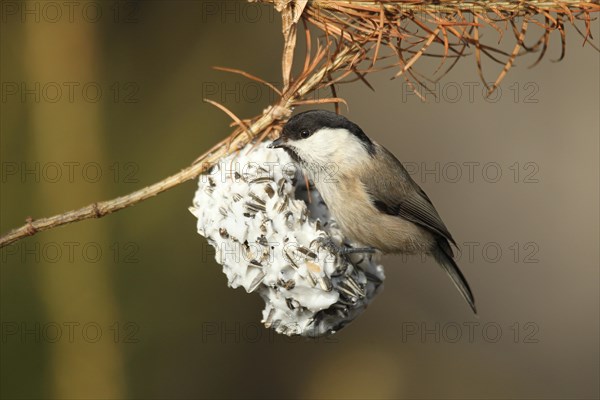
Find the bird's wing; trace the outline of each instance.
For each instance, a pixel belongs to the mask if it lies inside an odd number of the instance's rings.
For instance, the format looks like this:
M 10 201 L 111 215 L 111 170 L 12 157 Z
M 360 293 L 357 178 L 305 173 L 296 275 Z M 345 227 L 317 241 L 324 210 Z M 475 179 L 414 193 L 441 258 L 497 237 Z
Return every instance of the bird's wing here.
M 418 225 L 446 239 L 455 245 L 456 243 L 427 195 L 412 179 L 401 163 L 386 149 L 378 144 L 377 149 L 377 155 L 383 162 L 382 169 L 374 172 L 360 174 L 360 179 L 377 209 L 387 214 L 401 217 Z
M 457 245 L 427 195 L 412 179 L 404 167 L 391 153 L 381 146 L 377 145 L 377 156 L 381 162 L 382 170 L 359 173 L 360 179 L 370 196 L 373 203 L 380 211 L 390 215 L 398 216 L 414 223 L 426 229 L 435 235 L 437 244 L 432 250 L 433 256 L 448 274 L 476 315 L 475 301 L 471 290 L 464 276 L 454 261 L 452 249 L 449 242 Z

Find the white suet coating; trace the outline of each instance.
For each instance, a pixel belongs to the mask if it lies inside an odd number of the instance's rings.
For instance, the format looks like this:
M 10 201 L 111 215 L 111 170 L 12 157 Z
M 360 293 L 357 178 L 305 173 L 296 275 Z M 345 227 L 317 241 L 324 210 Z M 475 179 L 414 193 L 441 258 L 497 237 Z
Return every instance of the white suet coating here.
M 355 254 L 348 259 L 332 254 L 319 238 L 331 238 L 336 245 L 350 244 L 330 217 L 327 208 L 317 191 L 311 186 L 310 196 L 312 200 L 307 206 L 308 193 L 303 177 L 292 160 L 284 150 L 267 148 L 263 143 L 251 151 L 249 146 L 223 160 L 200 178 L 190 211 L 198 218 L 197 229 L 215 249 L 215 258 L 222 266 L 230 287 L 243 287 L 248 293 L 257 291 L 266 302 L 262 321 L 266 327 L 287 335 L 319 336 L 337 331 L 358 316 L 373 298 L 384 279 L 383 267 L 375 263 L 375 257 L 368 254 Z

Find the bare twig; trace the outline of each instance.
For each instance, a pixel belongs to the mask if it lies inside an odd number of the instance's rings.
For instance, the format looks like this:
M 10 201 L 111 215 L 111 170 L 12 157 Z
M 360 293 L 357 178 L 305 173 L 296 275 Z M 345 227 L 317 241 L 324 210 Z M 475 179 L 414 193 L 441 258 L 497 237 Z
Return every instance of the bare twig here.
M 545 55 L 551 31 L 560 32 L 562 50 L 561 59 L 564 54 L 565 38 L 564 21 L 568 21 L 583 38 L 583 44 L 596 45 L 588 42 L 591 38 L 590 22 L 594 13 L 600 12 L 599 1 L 561 0 L 552 1 L 536 0 L 495 1 L 415 0 L 364 0 L 360 1 L 336 0 L 312 0 L 306 8 L 305 19 L 328 35 L 362 46 L 374 44 L 373 67 L 379 57 L 381 48 L 391 47 L 397 59 L 398 76 L 407 73 L 406 82 L 417 93 L 419 87 L 427 89 L 423 81 L 436 82 L 456 65 L 456 60 L 436 77 L 446 58 L 466 56 L 465 46 L 474 45 L 478 74 L 483 81 L 482 54 L 503 67 L 491 87 L 484 81 L 489 94 L 493 93 L 513 65 L 516 58 L 537 51 L 541 45 L 542 51 L 536 63 Z M 415 64 L 423 57 L 442 57 L 442 61 L 432 77 L 425 76 L 415 70 Z M 537 34 L 527 33 L 526 28 L 530 22 L 544 29 L 534 46 L 528 47 L 524 44 L 525 37 Z M 497 43 L 492 35 L 484 44 L 480 32 L 486 26 L 498 32 Z M 507 53 L 497 47 L 502 41 L 515 39 L 512 53 Z M 443 47 L 443 54 L 436 53 L 434 43 Z M 515 28 L 516 20 L 521 20 L 522 31 Z M 511 31 L 513 35 L 504 35 Z
M 136 204 L 194 178 L 204 172 L 222 157 L 231 152 L 227 150 L 227 139 L 218 144 L 214 151 L 206 153 L 194 164 L 173 175 L 154 184 L 124 196 L 107 201 L 97 202 L 82 208 L 50 217 L 33 220 L 29 217 L 26 224 L 0 237 L 0 247 L 3 247 L 25 237 L 30 236 L 42 231 L 74 222 L 92 218 L 98 218 Z M 251 126 L 252 131 L 259 131 L 271 122 L 268 116 L 264 116 Z M 238 149 L 244 146 L 249 140 L 245 135 L 239 135 L 230 148 Z
M 317 68 L 318 62 L 323 58 L 318 54 L 308 66 L 309 70 L 303 72 L 292 88 L 282 96 L 278 103 L 268 108 L 247 127 L 238 127 L 231 136 L 222 141 L 196 160 L 192 165 L 169 177 L 149 186 L 124 196 L 107 201 L 97 202 L 82 208 L 70 211 L 50 217 L 35 220 L 28 218 L 26 224 L 7 233 L 0 238 L 0 247 L 3 247 L 21 239 L 49 229 L 75 222 L 93 218 L 99 218 L 122 209 L 129 207 L 197 177 L 208 169 L 222 158 L 239 150 L 258 137 L 262 140 L 266 136 L 261 134 L 272 129 L 288 118 L 295 103 L 300 102 L 309 93 L 320 88 L 325 78 L 330 74 L 347 66 L 359 51 L 359 48 L 346 48 L 336 54 L 335 58 Z M 246 135 L 238 134 L 245 131 Z M 239 119 L 237 124 L 243 124 Z
M 285 91 L 289 87 L 291 76 L 291 71 L 293 63 L 294 52 L 296 44 L 297 34 L 297 24 L 309 0 L 299 0 L 295 1 L 283 0 L 275 0 L 275 8 L 282 14 L 282 31 L 284 38 L 284 47 L 282 61 L 283 86 Z

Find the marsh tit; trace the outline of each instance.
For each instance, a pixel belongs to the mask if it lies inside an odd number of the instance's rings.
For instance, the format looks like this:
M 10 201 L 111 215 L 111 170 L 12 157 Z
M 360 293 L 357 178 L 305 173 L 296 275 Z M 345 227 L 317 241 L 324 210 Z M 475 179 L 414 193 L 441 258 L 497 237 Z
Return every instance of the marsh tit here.
M 311 110 L 293 116 L 284 127 L 279 138 L 271 143 L 268 147 L 285 149 L 296 162 L 298 162 L 316 187 L 344 234 L 355 242 L 386 253 L 418 254 L 423 253 L 431 255 L 447 273 L 472 309 L 476 313 L 474 298 L 466 279 L 453 259 L 454 255 L 451 245 L 458 246 L 427 195 L 410 176 L 404 167 L 391 152 L 368 137 L 359 126 L 340 115 L 325 110 Z

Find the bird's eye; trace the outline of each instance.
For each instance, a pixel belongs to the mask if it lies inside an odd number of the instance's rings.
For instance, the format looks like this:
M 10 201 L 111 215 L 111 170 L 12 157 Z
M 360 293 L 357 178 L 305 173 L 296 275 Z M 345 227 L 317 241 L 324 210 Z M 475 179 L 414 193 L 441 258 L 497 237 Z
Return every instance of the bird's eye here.
M 310 132 L 306 129 L 303 129 L 300 133 L 301 138 L 305 139 L 309 137 L 310 136 Z

